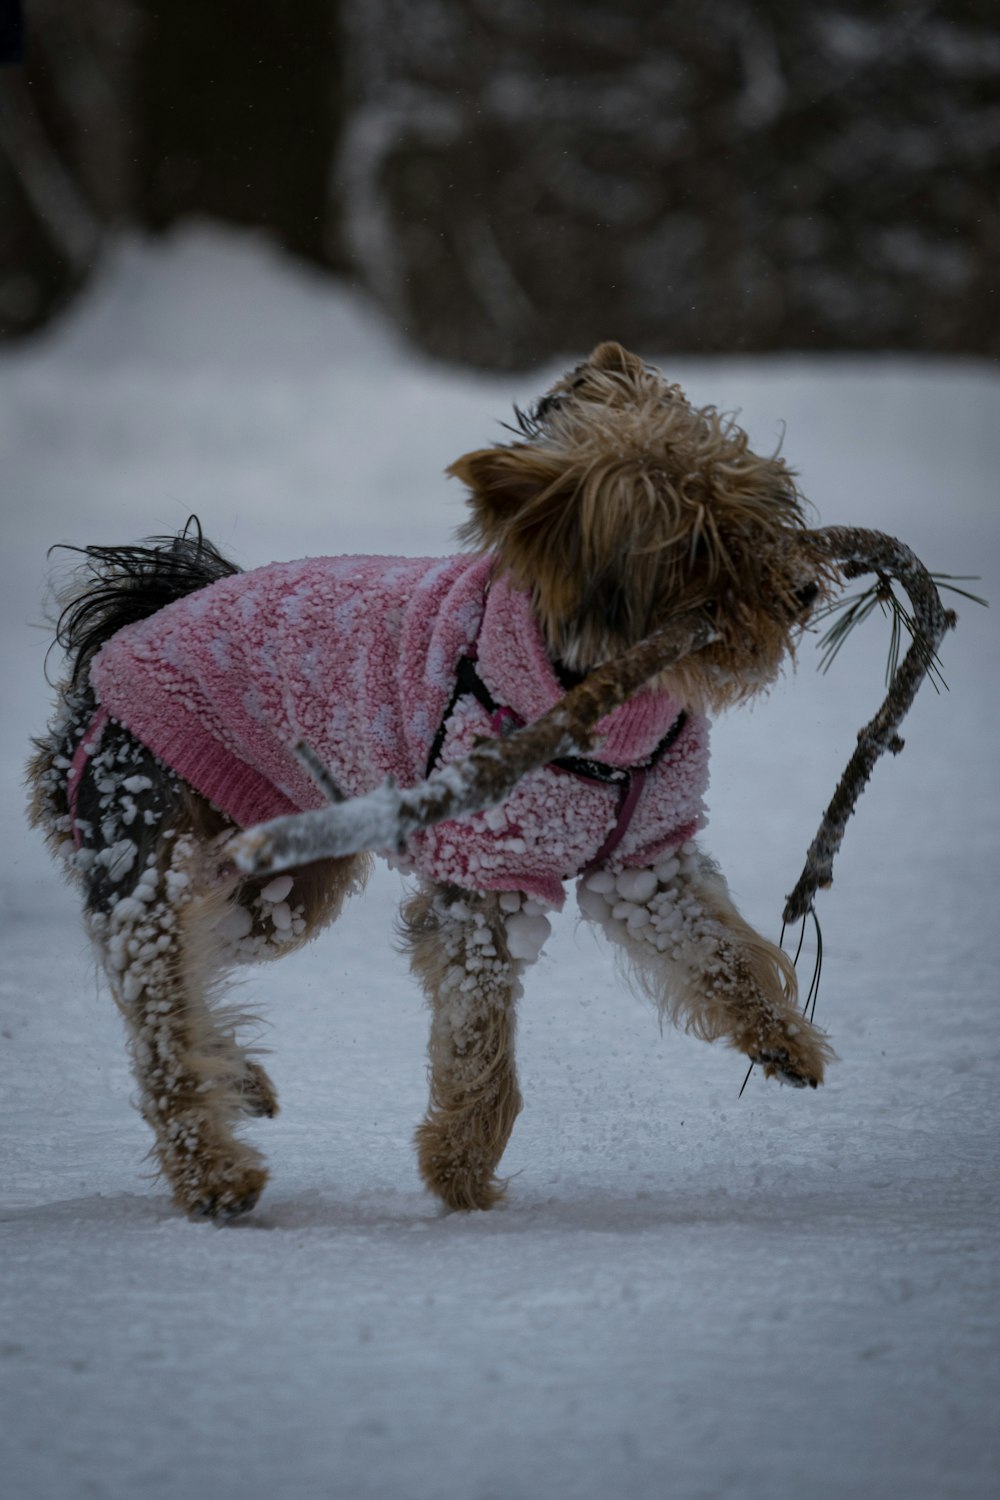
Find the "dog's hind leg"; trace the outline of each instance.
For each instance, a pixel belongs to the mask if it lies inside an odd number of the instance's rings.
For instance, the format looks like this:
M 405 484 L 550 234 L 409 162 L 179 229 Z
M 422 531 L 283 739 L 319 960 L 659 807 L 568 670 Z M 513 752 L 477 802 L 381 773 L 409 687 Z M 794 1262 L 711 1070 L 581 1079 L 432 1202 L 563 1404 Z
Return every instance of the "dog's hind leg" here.
M 520 977 L 526 962 L 538 952 L 549 928 L 544 916 L 522 913 L 519 895 L 475 895 L 453 887 L 425 885 L 403 906 L 402 921 L 412 967 L 430 1002 L 432 1017 L 429 1052 L 430 1106 L 416 1137 L 421 1174 L 427 1186 L 452 1209 L 489 1209 L 503 1196 L 504 1184 L 494 1175 L 521 1107 L 514 1057 L 515 1007 L 521 992 Z
M 818 1086 L 833 1054 L 823 1035 L 796 1006 L 796 971 L 784 951 L 758 934 L 736 911 L 719 868 L 690 842 L 653 867 L 599 872 L 581 879 L 577 897 L 584 915 L 600 924 L 611 939 L 624 949 L 633 981 L 657 1003 L 661 1013 L 707 1040 L 722 1038 L 764 1069 L 765 1076 L 776 1076 L 796 1086 Z
M 233 825 L 169 772 L 119 725 L 108 722 L 85 763 L 75 801 L 71 801 L 67 773 L 91 706 L 86 700 L 39 745 L 30 771 L 35 793 L 32 813 L 84 892 L 87 927 L 128 1030 L 141 1111 L 156 1135 L 155 1152 L 178 1204 L 193 1214 L 232 1216 L 252 1207 L 267 1178 L 258 1152 L 235 1137 L 234 1124 L 247 1114 L 273 1113 L 277 1105 L 269 1079 L 236 1042 L 236 1028 L 243 1018 L 213 1003 L 224 971 L 233 962 L 217 929 L 237 891 L 236 879 L 218 880 L 217 843 Z
M 110 903 L 104 913 L 91 914 L 91 925 L 110 985 L 127 1025 L 141 1111 L 155 1135 L 155 1154 L 177 1204 L 193 1216 L 232 1218 L 249 1210 L 257 1200 L 268 1176 L 259 1152 L 235 1135 L 235 1125 L 244 1114 L 273 1113 L 277 1106 L 267 1075 L 246 1056 L 235 1040 L 236 1025 L 244 1019 L 211 1003 L 222 976 L 222 952 L 215 930 L 229 898 L 225 887 L 199 888 L 199 872 L 203 857 L 191 835 L 180 834 L 169 845 L 169 858 L 151 860 L 129 895 Z

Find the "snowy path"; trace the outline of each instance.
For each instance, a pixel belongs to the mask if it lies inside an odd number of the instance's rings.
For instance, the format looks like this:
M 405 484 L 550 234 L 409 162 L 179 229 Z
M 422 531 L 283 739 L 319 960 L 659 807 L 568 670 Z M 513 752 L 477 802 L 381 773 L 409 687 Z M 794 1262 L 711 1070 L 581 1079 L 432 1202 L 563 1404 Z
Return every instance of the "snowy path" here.
M 460 497 L 437 476 L 452 456 L 492 438 L 495 420 L 535 385 L 442 372 L 400 351 L 347 299 L 289 270 L 247 241 L 197 234 L 155 251 L 132 250 L 78 315 L 42 345 L 0 358 L 0 432 L 5 498 L 0 634 L 3 674 L 0 1030 L 0 1490 L 11 1500 L 255 1500 L 276 1495 L 335 1500 L 838 1500 L 842 1497 L 985 1500 L 998 1482 L 997 1107 L 998 643 L 995 616 L 966 603 L 943 656 L 950 694 L 924 690 L 906 727 L 907 753 L 876 770 L 821 908 L 828 955 L 819 1010 L 842 1059 L 815 1096 L 752 1081 L 739 1102 L 740 1059 L 673 1033 L 660 1037 L 652 1013 L 619 985 L 610 955 L 566 913 L 529 981 L 519 1036 L 525 1107 L 503 1166 L 512 1178 L 507 1205 L 490 1215 L 441 1216 L 419 1187 L 409 1138 L 424 1105 L 423 1006 L 391 941 L 400 878 L 383 870 L 341 925 L 301 955 L 246 979 L 246 996 L 263 1014 L 283 1115 L 253 1130 L 270 1157 L 272 1184 L 253 1218 L 223 1229 L 185 1222 L 144 1174 L 145 1130 L 132 1107 L 118 1019 L 95 981 L 71 899 L 23 823 L 18 782 L 27 736 L 46 716 L 37 598 L 50 541 L 122 540 L 176 527 L 196 508 L 211 536 L 246 564 L 324 550 L 445 551 Z M 762 447 L 788 422 L 786 448 L 825 520 L 895 529 L 934 568 L 983 574 L 982 592 L 1000 601 L 1000 382 L 980 368 L 881 361 L 687 361 L 671 368 L 697 399 L 735 407 Z M 753 713 L 732 716 L 716 729 L 707 846 L 718 856 L 747 915 L 770 932 L 857 729 L 879 701 L 885 637 L 876 625 L 826 679 L 815 676 L 808 643 L 799 673 Z

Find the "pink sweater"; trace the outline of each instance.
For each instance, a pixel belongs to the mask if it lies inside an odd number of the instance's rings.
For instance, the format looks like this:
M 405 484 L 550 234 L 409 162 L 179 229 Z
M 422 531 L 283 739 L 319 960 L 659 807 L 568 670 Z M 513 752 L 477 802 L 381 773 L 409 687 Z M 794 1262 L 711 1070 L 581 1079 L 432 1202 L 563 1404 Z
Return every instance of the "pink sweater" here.
M 307 740 L 348 796 L 370 791 L 391 774 L 403 786 L 424 779 L 429 753 L 454 691 L 457 660 L 478 646 L 478 673 L 495 700 L 530 722 L 563 696 L 525 595 L 494 576 L 495 558 L 465 554 L 441 559 L 341 557 L 282 563 L 227 577 L 120 631 L 94 659 L 91 676 L 100 704 L 177 773 L 242 826 L 323 804 L 323 797 L 291 752 L 296 738 Z M 443 823 L 414 836 L 409 847 L 418 870 L 429 878 L 480 891 L 517 889 L 559 908 L 563 881 L 579 873 L 600 850 L 616 822 L 618 791 L 551 768 L 526 776 L 505 804 L 462 821 Z M 703 820 L 702 796 L 707 780 L 707 725 L 694 714 L 668 752 L 650 773 L 631 821 L 610 862 L 616 866 L 650 863 L 691 836 Z M 645 761 L 673 723 L 681 706 L 667 695 L 643 691 L 599 724 L 601 761 L 625 767 Z M 493 733 L 487 710 L 471 696 L 460 698 L 448 720 L 439 760 L 445 763 L 467 751 L 476 737 Z

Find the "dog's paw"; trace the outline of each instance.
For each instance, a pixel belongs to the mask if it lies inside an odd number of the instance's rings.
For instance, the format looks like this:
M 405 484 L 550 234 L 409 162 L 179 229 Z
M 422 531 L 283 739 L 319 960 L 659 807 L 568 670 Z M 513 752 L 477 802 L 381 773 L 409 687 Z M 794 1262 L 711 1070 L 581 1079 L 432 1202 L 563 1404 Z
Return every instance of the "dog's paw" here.
M 835 1054 L 821 1031 L 800 1014 L 797 1018 L 784 1021 L 780 1026 L 768 1026 L 766 1031 L 772 1034 L 758 1035 L 753 1045 L 746 1047 L 747 1054 L 752 1063 L 761 1067 L 766 1078 L 774 1078 L 795 1088 L 816 1088 L 823 1082 L 826 1064 L 834 1059 Z
M 252 1060 L 248 1060 L 240 1092 L 242 1110 L 247 1116 L 273 1118 L 279 1113 L 279 1105 L 276 1091 L 268 1074 L 261 1065 Z
M 786 1049 L 770 1050 L 763 1050 L 750 1058 L 752 1063 L 762 1067 L 765 1077 L 776 1077 L 782 1082 L 796 1088 L 810 1087 L 816 1089 L 822 1080 L 822 1069 L 818 1075 L 800 1072 Z
M 250 1146 L 218 1132 L 209 1135 L 202 1122 L 202 1133 L 199 1141 L 192 1132 L 182 1136 L 181 1127 L 172 1132 L 168 1144 L 160 1141 L 157 1148 L 162 1173 L 170 1184 L 174 1203 L 190 1217 L 220 1221 L 235 1219 L 251 1211 L 259 1199 L 268 1179 L 268 1171 L 260 1153 Z
M 788 1011 L 770 1007 L 750 1014 L 733 1042 L 762 1072 L 766 1079 L 777 1079 L 795 1089 L 818 1089 L 823 1080 L 828 1062 L 834 1062 L 835 1053 L 822 1031 L 799 1011 Z
M 187 1195 L 177 1194 L 180 1205 L 192 1218 L 228 1221 L 243 1216 L 254 1208 L 260 1197 L 268 1177 L 266 1169 L 260 1168 L 244 1172 L 232 1180 L 184 1200 Z
M 460 1211 L 488 1210 L 501 1201 L 505 1192 L 505 1183 L 494 1175 L 497 1152 L 484 1153 L 474 1142 L 459 1139 L 456 1131 L 426 1120 L 418 1129 L 416 1137 L 420 1173 L 427 1187 L 450 1209 Z

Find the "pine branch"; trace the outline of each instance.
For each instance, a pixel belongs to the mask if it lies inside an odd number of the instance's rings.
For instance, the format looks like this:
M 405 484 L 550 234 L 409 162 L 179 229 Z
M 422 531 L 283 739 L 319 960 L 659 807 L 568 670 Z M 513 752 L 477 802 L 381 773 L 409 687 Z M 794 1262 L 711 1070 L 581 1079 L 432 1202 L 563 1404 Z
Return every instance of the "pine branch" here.
M 934 580 L 908 547 L 891 536 L 863 529 L 831 527 L 810 533 L 818 552 L 840 566 L 841 574 L 849 580 L 870 572 L 879 576 L 877 585 L 854 600 L 847 615 L 825 639 L 828 662 L 835 655 L 847 632 L 892 592 L 889 580 L 896 579 L 908 596 L 912 607 L 912 617 L 894 599 L 894 637 L 889 660 L 898 659 L 900 629 L 907 628 L 913 640 L 902 662 L 894 667 L 887 695 L 876 716 L 859 732 L 858 742 L 809 849 L 802 875 L 785 903 L 784 921 L 790 925 L 810 911 L 816 890 L 832 884 L 832 868 L 848 821 L 879 757 L 887 750 L 897 755 L 904 747 L 897 731 L 924 678 L 935 673 L 938 647 L 946 632 L 957 624 L 954 612 L 944 609 Z
M 703 614 L 692 612 L 682 616 L 614 660 L 601 665 L 540 718 L 502 739 L 484 739 L 460 760 L 447 764 L 415 787 L 400 788 L 391 778 L 371 793 L 316 810 L 285 816 L 244 831 L 229 842 L 226 852 L 238 868 L 249 873 L 275 872 L 323 858 L 342 857 L 368 849 L 402 849 L 414 833 L 439 822 L 469 815 L 502 802 L 525 775 L 552 760 L 592 749 L 595 725 L 634 694 L 647 681 L 715 638 L 713 628 Z M 307 766 L 312 752 L 305 751 Z
M 891 631 L 885 677 L 886 688 L 890 686 L 898 667 L 904 633 L 912 640 L 922 644 L 922 636 L 914 618 L 894 593 L 892 578 L 880 573 L 875 583 L 860 593 L 834 600 L 813 614 L 811 624 L 837 616 L 835 622 L 818 642 L 821 653 L 819 670 L 826 674 L 847 638 L 856 626 L 864 622 L 877 607 L 891 620 Z M 936 572 L 928 575 L 939 590 L 948 590 L 987 608 L 987 599 L 956 586 L 959 582 L 976 581 L 973 575 L 956 576 Z M 927 658 L 928 675 L 936 691 L 947 687 L 937 657 L 930 654 Z

